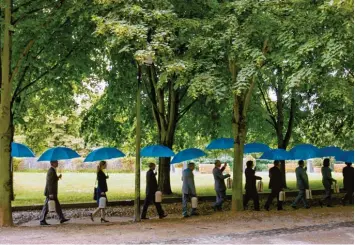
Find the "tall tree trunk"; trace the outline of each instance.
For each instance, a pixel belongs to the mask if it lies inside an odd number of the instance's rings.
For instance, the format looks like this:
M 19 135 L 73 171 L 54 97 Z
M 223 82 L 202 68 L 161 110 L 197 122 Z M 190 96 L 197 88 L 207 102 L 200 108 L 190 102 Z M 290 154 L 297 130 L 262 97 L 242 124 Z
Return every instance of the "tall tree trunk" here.
M 137 84 L 137 90 L 136 111 L 136 153 L 135 174 L 135 189 L 134 210 L 134 215 L 135 215 L 134 219 L 137 223 L 141 220 L 140 217 L 140 158 L 141 136 L 141 96 L 142 76 L 141 65 L 138 65 Z
M 9 164 L 10 160 L 11 136 L 11 95 L 12 89 L 11 82 L 11 74 L 10 69 L 11 65 L 11 33 L 10 29 L 12 9 L 12 0 L 5 0 L 2 7 L 4 11 L 4 26 L 2 56 L 1 67 L 2 75 L 1 79 L 0 106 L 0 226 L 9 226 L 13 225 L 12 219 L 11 200 L 10 195 L 11 191 L 10 172 Z

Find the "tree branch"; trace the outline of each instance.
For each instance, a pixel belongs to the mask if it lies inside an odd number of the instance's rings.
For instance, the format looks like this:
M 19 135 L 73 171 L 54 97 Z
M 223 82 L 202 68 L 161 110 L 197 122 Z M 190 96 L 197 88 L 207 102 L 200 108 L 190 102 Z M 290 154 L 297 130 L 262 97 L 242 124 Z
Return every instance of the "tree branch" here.
M 291 105 L 289 117 L 288 125 L 284 140 L 284 145 L 287 146 L 291 137 L 292 133 L 294 120 L 295 114 L 296 105 L 296 101 L 294 97 L 294 95 L 292 95 L 291 101 Z
M 179 121 L 189 110 L 197 101 L 199 99 L 196 99 L 192 101 L 192 102 L 179 112 L 178 111 L 178 116 L 177 121 Z
M 268 102 L 262 88 L 261 87 L 260 83 L 258 83 L 259 91 L 261 92 L 263 100 L 266 106 L 266 108 L 273 123 L 273 125 L 275 128 L 277 124 L 276 119 Z
M 17 74 L 21 64 L 24 58 L 26 57 L 34 43 L 34 41 L 33 39 L 29 41 L 22 53 L 18 60 L 16 65 L 13 71 L 10 79 L 10 83 L 12 83 Z

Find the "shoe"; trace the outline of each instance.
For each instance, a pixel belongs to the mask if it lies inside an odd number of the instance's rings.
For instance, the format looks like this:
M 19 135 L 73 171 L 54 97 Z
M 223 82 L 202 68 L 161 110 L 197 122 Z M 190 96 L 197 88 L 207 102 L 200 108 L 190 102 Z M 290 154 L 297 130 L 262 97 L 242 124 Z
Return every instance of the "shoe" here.
M 269 207 L 265 206 L 264 205 L 264 209 L 267 211 L 270 211 Z
M 323 204 L 321 200 L 319 200 L 319 204 L 322 209 L 323 205 Z
M 70 220 L 71 219 L 62 218 L 64 219 L 60 220 L 60 222 L 61 224 L 66 222 Z
M 306 206 L 305 209 L 310 209 L 310 206 Z
M 217 207 L 216 206 L 212 206 L 212 209 L 216 212 L 217 211 Z
M 260 211 L 260 208 L 256 208 L 256 209 L 253 210 L 255 211 Z
M 102 218 L 101 219 L 101 223 L 108 223 L 109 221 Z
M 196 213 L 191 213 L 190 217 L 191 216 L 199 216 L 199 213 L 195 212 Z
M 159 216 L 159 219 L 162 219 L 168 216 L 167 214 L 162 214 L 164 215 Z
M 329 204 L 329 205 L 326 206 L 328 207 L 334 207 L 334 206 Z
M 90 212 L 89 216 L 92 222 L 94 222 L 93 214 L 91 213 Z
M 51 224 L 49 224 L 45 221 L 40 221 L 40 225 L 43 226 L 48 226 Z
M 346 204 L 344 198 L 342 198 L 341 201 L 342 205 L 345 206 Z
M 295 206 L 291 205 L 292 208 L 296 210 L 297 209 L 299 209 Z
M 141 220 L 149 220 L 149 218 L 145 217 L 141 217 Z
M 283 208 L 279 208 L 276 210 L 280 211 L 285 210 Z
M 187 215 L 183 215 L 183 218 L 189 218 L 191 216 Z

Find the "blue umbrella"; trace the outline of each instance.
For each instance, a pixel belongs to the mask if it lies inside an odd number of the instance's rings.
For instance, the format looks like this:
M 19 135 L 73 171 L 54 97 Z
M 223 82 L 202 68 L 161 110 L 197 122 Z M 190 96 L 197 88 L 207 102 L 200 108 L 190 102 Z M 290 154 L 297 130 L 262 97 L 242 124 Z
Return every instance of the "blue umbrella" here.
M 175 153 L 169 148 L 165 146 L 161 145 L 150 145 L 152 146 L 147 146 L 142 149 L 141 150 L 140 155 L 143 157 L 171 157 L 175 155 Z
M 252 153 L 265 152 L 270 150 L 270 147 L 262 143 L 249 143 L 244 146 L 244 153 Z
M 234 141 L 233 138 L 220 138 L 213 140 L 206 148 L 207 150 L 218 149 L 228 149 L 233 148 Z
M 354 163 L 354 151 L 344 151 L 343 153 L 337 156 L 336 155 L 336 160 L 338 161 L 347 162 Z
M 39 161 L 47 161 L 66 160 L 80 157 L 80 155 L 78 153 L 71 149 L 66 147 L 55 147 L 45 151 L 40 157 L 38 160 Z
M 275 160 L 288 160 L 292 159 L 292 156 L 289 151 L 288 153 L 286 150 L 280 149 L 271 149 L 271 150 L 264 152 L 262 156 L 258 159 Z
M 330 147 L 324 147 L 320 149 L 319 149 L 318 153 L 318 157 L 332 157 L 332 156 L 334 157 L 339 155 L 343 153 L 343 151 L 338 147 L 332 146 L 328 146 Z
M 11 145 L 11 156 L 14 157 L 22 158 L 25 157 L 35 157 L 35 156 L 31 149 L 25 145 L 23 144 L 12 142 Z
M 104 160 L 108 160 L 110 159 L 123 157 L 126 155 L 119 150 L 113 147 L 102 147 L 104 148 L 97 149 L 93 151 L 85 158 L 84 162 L 91 162 Z
M 179 153 L 176 154 L 171 162 L 171 164 L 177 163 L 194 159 L 199 158 L 207 155 L 206 154 L 206 153 L 199 149 L 195 148 L 190 148 L 179 152 Z
M 310 144 L 301 144 L 297 145 L 290 150 L 290 152 L 292 155 L 294 160 L 298 159 L 301 160 L 306 160 L 319 157 L 319 148 Z

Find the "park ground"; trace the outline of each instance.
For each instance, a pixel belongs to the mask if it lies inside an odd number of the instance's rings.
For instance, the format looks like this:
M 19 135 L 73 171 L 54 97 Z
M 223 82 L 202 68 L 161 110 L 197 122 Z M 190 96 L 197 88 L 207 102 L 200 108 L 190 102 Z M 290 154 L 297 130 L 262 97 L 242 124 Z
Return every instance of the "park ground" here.
M 92 198 L 96 175 L 93 173 L 69 173 L 64 172 L 62 180 L 59 181 L 59 200 L 63 203 L 93 202 Z M 43 194 L 46 178 L 46 173 L 14 172 L 14 180 L 15 200 L 12 206 L 43 204 L 44 200 Z M 134 174 L 111 173 L 108 182 L 108 197 L 110 201 L 119 200 L 126 200 L 134 198 Z M 198 196 L 208 196 L 215 195 L 213 174 L 202 174 L 196 173 L 194 177 Z M 171 174 L 171 184 L 174 195 L 180 197 L 182 184 L 181 179 L 181 173 Z M 323 189 L 320 172 L 309 174 L 310 186 L 311 190 Z M 295 173 L 287 173 L 287 184 L 290 189 L 297 190 Z M 264 191 L 268 192 L 268 186 L 269 178 L 267 172 L 260 172 L 256 174 L 263 178 L 264 187 Z M 145 192 L 145 172 L 141 173 L 141 194 L 143 199 Z M 333 178 L 337 179 L 341 188 L 342 186 L 342 174 L 337 173 L 333 173 Z M 227 194 L 231 194 L 231 190 L 227 190 Z
M 222 212 L 213 212 L 210 207 L 211 203 L 200 204 L 200 216 L 181 219 L 180 204 L 174 204 L 164 205 L 165 210 L 170 214 L 167 218 L 160 220 L 155 217 L 155 210 L 151 209 L 149 214 L 152 219 L 136 223 L 132 222 L 132 216 L 109 216 L 110 224 L 100 224 L 97 217 L 93 224 L 85 214 L 93 210 L 65 210 L 66 215 L 72 218 L 68 223 L 60 225 L 57 219 L 49 219 L 48 222 L 53 225 L 46 227 L 38 226 L 38 219 L 31 220 L 13 228 L 0 228 L 0 243 L 43 244 L 58 243 L 73 243 L 77 244 L 88 243 L 100 244 L 119 243 L 161 243 L 176 244 L 181 243 L 190 244 L 194 243 L 223 244 L 254 244 L 258 243 L 297 244 L 354 244 L 354 216 L 353 206 L 338 206 L 331 208 L 321 208 L 313 205 L 311 209 L 304 209 L 292 210 L 287 203 L 284 211 L 276 211 L 274 207 L 272 211 L 246 211 L 235 213 L 229 212 L 228 207 Z M 70 211 L 77 213 L 77 218 L 70 215 Z M 124 207 L 113 207 L 112 209 L 121 209 Z M 21 212 L 14 215 L 25 215 Z

